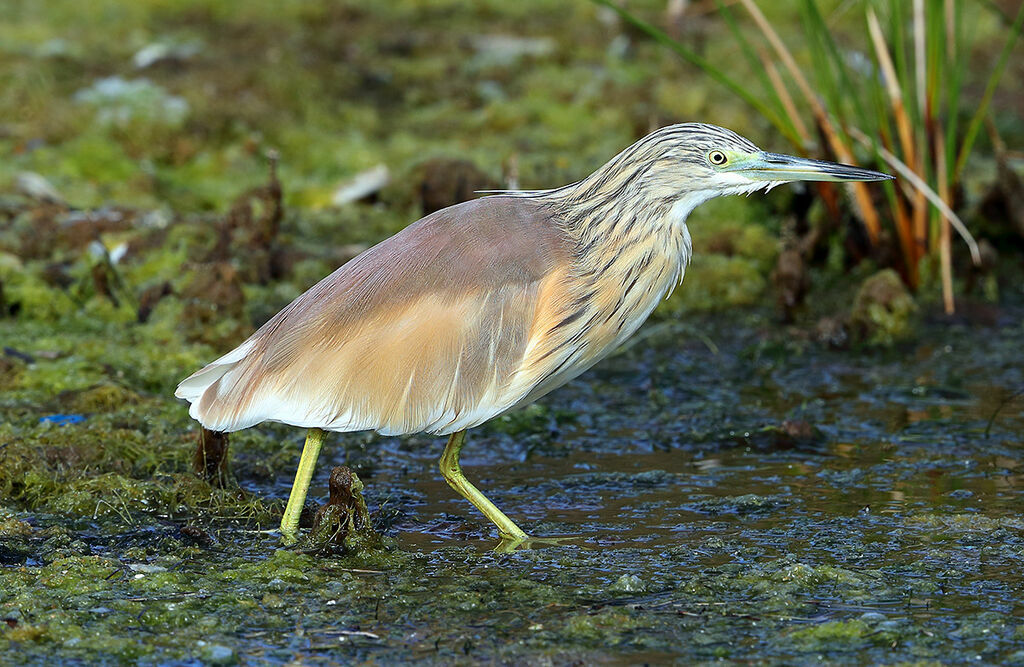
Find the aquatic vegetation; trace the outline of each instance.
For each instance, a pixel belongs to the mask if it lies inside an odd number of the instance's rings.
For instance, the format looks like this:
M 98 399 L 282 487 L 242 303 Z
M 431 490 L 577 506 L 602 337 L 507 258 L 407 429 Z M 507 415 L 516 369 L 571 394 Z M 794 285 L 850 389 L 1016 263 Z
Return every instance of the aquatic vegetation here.
M 838 30 L 836 18 L 847 12 L 829 13 L 829 4 L 811 0 L 801 3 L 802 39 L 793 41 L 779 37 L 791 17 L 769 19 L 755 0 L 739 0 L 745 16 L 754 27 L 745 32 L 727 4 L 718 4 L 717 14 L 728 27 L 747 68 L 726 67 L 610 0 L 594 0 L 621 16 L 627 24 L 674 52 L 750 106 L 800 150 L 813 150 L 851 164 L 866 153 L 881 167 L 894 171 L 898 180 L 886 186 L 886 205 L 878 204 L 863 184 L 852 185 L 857 219 L 852 233 L 862 237 L 868 251 L 897 269 L 912 290 L 932 276 L 924 275 L 928 257 L 937 260 L 945 313 L 954 313 L 952 229 L 963 239 L 976 266 L 982 263 L 978 244 L 955 211 L 954 193 L 962 186 L 967 163 L 997 87 L 1024 26 L 1024 6 L 1012 15 L 997 8 L 956 1 L 933 3 L 883 2 L 865 5 L 859 26 Z M 970 57 L 990 41 L 998 41 L 998 49 L 977 75 L 985 84 L 972 91 Z M 829 185 L 816 189 L 834 215 L 838 215 L 838 192 Z M 892 242 L 883 235 L 883 223 L 897 236 L 899 256 L 885 248 Z M 1001 143 L 994 123 L 989 126 L 997 146 Z M 864 253 L 859 249 L 850 254 L 855 262 Z M 781 10 L 763 3 L 773 15 Z
M 918 310 L 916 303 L 896 272 L 890 268 L 875 274 L 864 281 L 857 293 L 849 316 L 851 327 L 859 339 L 872 344 L 889 345 L 912 336 L 914 331 L 914 317 Z

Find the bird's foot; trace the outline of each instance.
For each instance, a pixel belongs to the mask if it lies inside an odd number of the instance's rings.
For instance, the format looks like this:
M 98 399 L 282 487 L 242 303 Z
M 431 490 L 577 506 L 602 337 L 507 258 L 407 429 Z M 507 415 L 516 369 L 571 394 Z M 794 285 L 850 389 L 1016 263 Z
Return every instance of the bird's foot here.
M 501 539 L 494 549 L 495 553 L 509 553 L 520 550 L 526 550 L 554 546 L 560 546 L 574 540 L 582 539 L 582 536 L 542 537 L 533 537 L 529 536 L 517 537 L 502 535 Z

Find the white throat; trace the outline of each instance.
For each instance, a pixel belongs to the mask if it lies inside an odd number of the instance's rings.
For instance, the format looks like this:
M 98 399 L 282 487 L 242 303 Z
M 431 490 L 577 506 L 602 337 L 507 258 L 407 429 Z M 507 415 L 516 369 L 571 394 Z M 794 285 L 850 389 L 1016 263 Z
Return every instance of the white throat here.
M 783 182 L 781 181 L 754 181 L 738 174 L 720 174 L 716 177 L 718 187 L 688 192 L 675 202 L 669 212 L 669 217 L 674 225 L 682 225 L 697 206 L 711 199 L 719 196 L 741 194 L 745 195 L 762 190 L 770 190 Z
M 673 226 L 685 228 L 685 223 L 688 217 L 697 206 L 717 196 L 722 193 L 715 190 L 700 190 L 687 193 L 673 204 L 668 215 L 670 221 Z

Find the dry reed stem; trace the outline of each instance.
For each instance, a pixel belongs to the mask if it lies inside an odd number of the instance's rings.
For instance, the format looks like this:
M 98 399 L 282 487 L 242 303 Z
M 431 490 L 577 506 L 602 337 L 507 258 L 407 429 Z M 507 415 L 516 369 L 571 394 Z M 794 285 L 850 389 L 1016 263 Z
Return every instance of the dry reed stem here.
M 902 161 L 892 153 L 883 147 L 873 144 L 870 138 L 857 128 L 851 126 L 850 133 L 858 142 L 867 147 L 874 147 L 886 163 L 906 179 L 917 190 L 923 192 L 925 197 L 932 203 L 949 222 L 968 246 L 974 264 L 980 266 L 981 258 L 977 243 L 962 221 L 932 188 Z
M 944 9 L 946 36 L 947 56 L 952 60 L 955 56 L 954 51 L 954 47 L 956 43 L 954 0 L 945 0 Z
M 923 150 L 916 149 L 912 126 L 904 104 L 904 96 L 876 14 L 870 7 L 867 13 L 869 32 L 883 76 L 885 86 L 896 122 L 899 141 L 904 155 L 905 164 L 919 176 L 923 173 Z M 918 279 L 917 274 L 919 261 L 924 256 L 927 246 L 926 224 L 927 218 L 927 204 L 919 189 L 912 200 L 910 225 L 914 242 L 905 257 L 912 284 L 916 286 Z M 899 225 L 909 224 L 905 219 L 900 219 Z
M 912 223 L 904 201 L 897 195 L 894 199 L 893 214 L 894 222 L 906 270 L 906 280 L 911 287 L 916 289 L 919 281 L 916 266 L 912 262 L 914 255 L 914 239 L 912 233 Z
M 925 166 L 928 138 L 934 135 L 935 119 L 927 84 L 927 57 L 926 44 L 927 34 L 925 24 L 925 8 L 923 0 L 914 0 L 913 12 L 915 72 L 917 77 L 918 112 L 924 119 L 923 124 L 919 123 L 918 131 L 914 135 L 916 160 L 913 166 L 916 172 L 924 178 L 926 174 Z M 928 204 L 919 191 L 913 202 L 914 210 L 914 228 L 918 263 L 927 253 L 929 242 L 928 228 Z
M 949 221 L 943 216 L 940 221 L 939 241 L 940 265 L 944 310 L 947 315 L 952 315 L 955 311 L 952 276 L 951 245 L 951 231 Z M 948 181 L 945 148 L 945 142 L 942 132 L 935 132 L 936 158 L 936 168 L 938 183 L 938 195 L 947 205 L 951 203 L 950 190 Z
M 811 143 L 810 133 L 801 118 L 782 78 L 774 64 L 763 50 L 759 50 L 758 55 L 774 89 L 779 96 L 786 112 L 792 121 L 799 136 L 805 147 Z
M 886 46 L 877 17 L 872 9 L 868 9 L 867 15 L 868 19 L 869 33 L 882 71 L 884 85 L 890 100 L 897 126 L 898 137 L 904 154 L 905 163 L 912 168 L 916 166 L 916 162 L 911 126 L 903 102 L 903 96 L 891 57 Z
M 914 36 L 916 91 L 919 110 L 924 110 L 926 103 L 926 50 L 925 15 L 924 0 L 913 0 L 913 20 Z

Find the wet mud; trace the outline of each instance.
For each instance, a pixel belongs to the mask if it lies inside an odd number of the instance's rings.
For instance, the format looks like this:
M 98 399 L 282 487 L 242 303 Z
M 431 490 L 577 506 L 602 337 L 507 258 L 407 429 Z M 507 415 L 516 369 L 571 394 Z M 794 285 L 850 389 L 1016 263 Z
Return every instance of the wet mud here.
M 282 550 L 273 529 L 286 497 L 303 434 L 283 426 L 256 427 L 231 442 L 233 484 L 217 489 L 186 471 L 195 446 L 182 405 L 153 416 L 109 390 L 78 393 L 75 406 L 108 409 L 79 423 L 41 425 L 30 407 L 7 404 L 0 456 L 8 467 L 24 446 L 43 450 L 39 464 L 102 466 L 43 497 L 32 494 L 34 469 L 12 482 L 0 519 L 0 611 L 5 621 L 0 648 L 26 662 L 99 660 L 238 662 L 306 660 L 569 662 L 579 659 L 603 663 L 740 661 L 944 661 L 953 653 L 991 663 L 1024 661 L 1024 521 L 1020 518 L 1024 375 L 1018 359 L 1021 310 L 1008 309 L 996 325 L 926 324 L 915 341 L 895 348 L 840 351 L 774 327 L 761 312 L 689 318 L 686 324 L 654 321 L 640 332 L 645 339 L 539 403 L 472 432 L 462 460 L 467 474 L 532 535 L 573 537 L 557 545 L 496 554 L 494 528 L 449 490 L 435 467 L 443 442 L 424 436 L 403 439 L 331 434 L 310 497 L 325 502 L 332 465 L 348 465 L 363 481 L 370 522 L 384 537 L 360 549 Z M 117 448 L 104 458 L 88 448 Z

